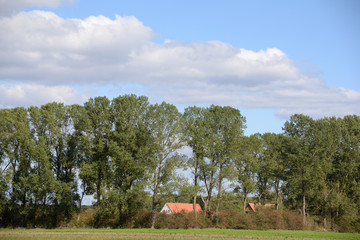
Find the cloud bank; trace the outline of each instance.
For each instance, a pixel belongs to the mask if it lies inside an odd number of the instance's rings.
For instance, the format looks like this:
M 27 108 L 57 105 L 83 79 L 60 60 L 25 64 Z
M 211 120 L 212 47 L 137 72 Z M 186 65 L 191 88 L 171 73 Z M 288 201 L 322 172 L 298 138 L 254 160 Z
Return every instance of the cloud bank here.
M 69 103 L 78 101 L 87 97 L 77 92 L 73 87 L 78 86 L 94 87 L 104 85 L 120 86 L 130 84 L 140 85 L 146 95 L 158 100 L 164 100 L 174 104 L 189 105 L 204 105 L 215 104 L 228 105 L 240 108 L 269 108 L 278 109 L 277 114 L 286 117 L 294 113 L 303 113 L 315 117 L 354 114 L 360 114 L 360 92 L 349 89 L 330 87 L 319 77 L 306 75 L 298 69 L 292 60 L 280 49 L 272 48 L 256 51 L 239 48 L 219 41 L 201 42 L 189 42 L 167 41 L 162 44 L 156 44 L 152 40 L 156 35 L 151 28 L 143 25 L 137 18 L 115 16 L 114 20 L 103 16 L 94 16 L 84 19 L 64 19 L 51 12 L 45 11 L 30 11 L 0 18 L 0 83 L 0 91 L 7 93 L 0 99 L 0 106 L 9 106 L 22 105 L 29 102 L 35 92 L 49 91 L 53 93 L 48 96 L 33 98 L 32 102 L 50 101 L 50 95 Z M 37 3 L 60 4 L 60 1 L 32 1 Z
M 80 95 L 77 91 L 70 87 L 62 86 L 48 86 L 33 84 L 21 84 L 13 85 L 1 84 L 0 89 L 1 95 L 0 108 L 5 108 L 19 106 L 36 106 L 40 103 L 58 102 L 62 102 L 66 104 L 72 104 L 78 102 L 84 102 L 88 100 L 88 97 L 85 95 Z
M 0 0 L 0 16 L 7 16 L 18 13 L 19 11 L 28 7 L 44 7 L 55 8 L 61 5 L 70 4 L 71 4 L 78 0 Z

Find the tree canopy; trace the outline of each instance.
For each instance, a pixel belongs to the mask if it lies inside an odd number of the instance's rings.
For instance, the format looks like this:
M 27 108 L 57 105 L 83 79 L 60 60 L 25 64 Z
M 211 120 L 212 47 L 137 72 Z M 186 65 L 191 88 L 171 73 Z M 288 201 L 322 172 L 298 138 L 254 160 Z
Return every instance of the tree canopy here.
M 278 211 L 282 209 L 300 210 L 304 225 L 312 217 L 326 228 L 345 231 L 360 231 L 360 117 L 356 115 L 339 118 L 333 117 L 316 119 L 300 114 L 293 115 L 285 124 L 281 134 L 269 133 L 244 136 L 246 120 L 239 110 L 229 106 L 187 107 L 182 114 L 175 106 L 165 102 L 151 104 L 145 96 L 125 95 L 110 100 L 105 97 L 90 99 L 82 105 L 67 106 L 61 103 L 49 103 L 39 107 L 0 109 L 0 223 L 2 227 L 16 226 L 29 227 L 56 227 L 69 221 L 82 212 L 84 198 L 92 197 L 94 201 L 91 207 L 94 212 L 91 224 L 95 227 L 110 226 L 125 226 L 139 217 L 140 211 L 149 211 L 148 227 L 155 227 L 157 213 L 166 201 L 183 201 L 203 206 L 205 218 L 213 218 L 219 222 L 221 212 L 244 212 L 247 204 L 252 199 L 262 204 L 273 203 Z

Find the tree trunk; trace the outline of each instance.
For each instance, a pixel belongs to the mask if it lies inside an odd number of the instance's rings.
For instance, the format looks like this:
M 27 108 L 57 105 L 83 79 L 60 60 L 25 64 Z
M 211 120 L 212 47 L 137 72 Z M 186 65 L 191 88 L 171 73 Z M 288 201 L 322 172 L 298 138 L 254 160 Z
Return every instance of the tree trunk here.
M 244 194 L 243 205 L 243 212 L 246 213 L 246 208 L 247 198 L 247 194 Z
M 305 226 L 306 222 L 306 198 L 304 193 L 303 196 L 303 202 L 302 207 L 303 219 L 303 223 Z
M 258 195 L 258 203 L 261 204 L 262 204 L 262 193 Z
M 193 201 L 193 207 L 194 211 L 195 219 L 197 219 L 197 211 L 196 207 L 197 193 L 197 182 L 198 174 L 197 170 L 198 166 L 198 160 L 196 160 L 195 169 L 194 179 L 195 193 Z
M 216 210 L 215 214 L 217 223 L 218 223 L 218 217 L 220 204 L 221 194 L 222 183 L 222 179 L 220 179 L 219 182 L 219 187 L 217 197 L 216 201 L 217 200 Z
M 151 220 L 151 228 L 153 229 L 155 228 L 156 216 L 156 194 L 153 195 L 152 204 Z
M 99 206 L 100 206 L 101 194 L 101 174 L 100 169 L 99 167 L 97 175 L 96 188 L 97 204 Z
M 306 203 L 305 188 L 304 178 L 303 174 L 304 176 L 304 172 L 302 169 L 301 173 L 302 183 L 302 192 L 303 200 L 302 207 L 303 221 L 303 225 L 307 224 L 306 223 Z
M 277 180 L 275 184 L 276 198 L 276 205 L 275 203 L 276 207 L 276 210 L 280 209 L 279 208 L 279 183 Z
M 197 219 L 197 214 L 196 207 L 197 201 L 196 203 L 197 197 L 195 193 L 193 201 L 193 207 L 194 211 L 195 219 Z
M 204 203 L 205 207 L 204 205 L 204 218 L 209 210 L 210 212 L 211 202 L 210 202 L 212 195 L 212 188 L 210 185 L 208 192 L 207 190 L 208 194 L 208 195 L 205 202 Z
M 97 205 L 100 206 L 100 201 L 101 195 L 100 184 L 97 184 L 96 197 L 97 195 Z
M 46 205 L 47 193 L 45 193 L 43 197 L 43 207 L 47 206 Z
M 206 217 L 207 213 L 209 210 L 209 199 L 207 198 L 205 202 L 205 206 L 204 209 L 205 209 L 204 213 L 204 217 Z
M 203 197 L 200 195 L 202 201 L 204 205 L 203 214 L 204 218 L 206 216 L 207 202 L 208 201 L 205 201 Z
M 325 195 L 324 197 L 323 212 L 323 224 L 325 229 L 329 228 L 328 227 L 327 222 L 327 213 L 326 208 L 327 198 L 328 194 L 323 194 Z
M 83 191 L 81 197 L 79 201 L 79 208 L 81 212 L 83 198 L 85 194 L 85 191 Z

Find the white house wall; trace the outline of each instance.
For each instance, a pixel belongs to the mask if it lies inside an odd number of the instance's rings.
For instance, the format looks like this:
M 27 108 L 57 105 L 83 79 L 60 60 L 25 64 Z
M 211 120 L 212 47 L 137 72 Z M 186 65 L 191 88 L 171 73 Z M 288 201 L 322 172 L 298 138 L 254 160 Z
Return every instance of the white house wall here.
M 170 208 L 169 208 L 167 204 L 166 203 L 160 212 L 161 213 L 172 214 L 172 212 Z

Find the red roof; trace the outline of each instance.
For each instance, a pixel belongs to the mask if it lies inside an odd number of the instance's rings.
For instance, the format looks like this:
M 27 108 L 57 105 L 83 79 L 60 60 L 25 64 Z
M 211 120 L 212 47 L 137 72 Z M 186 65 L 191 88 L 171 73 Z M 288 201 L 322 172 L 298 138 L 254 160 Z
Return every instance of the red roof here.
M 185 203 L 166 203 L 170 209 L 173 214 L 176 214 L 184 212 L 186 213 L 191 212 L 193 212 L 194 208 L 193 209 L 193 204 Z M 202 211 L 202 210 L 199 204 L 196 204 L 196 211 L 201 213 Z
M 258 206 L 262 206 L 262 204 L 260 203 L 254 204 L 256 203 L 248 203 L 248 204 L 250 207 L 252 211 L 256 212 L 255 207 Z M 272 207 L 276 205 L 274 204 L 266 204 L 263 206 L 268 207 Z
M 251 211 L 252 209 L 255 213 L 256 210 L 255 209 L 255 204 L 253 203 L 248 203 L 249 207 L 250 205 Z

